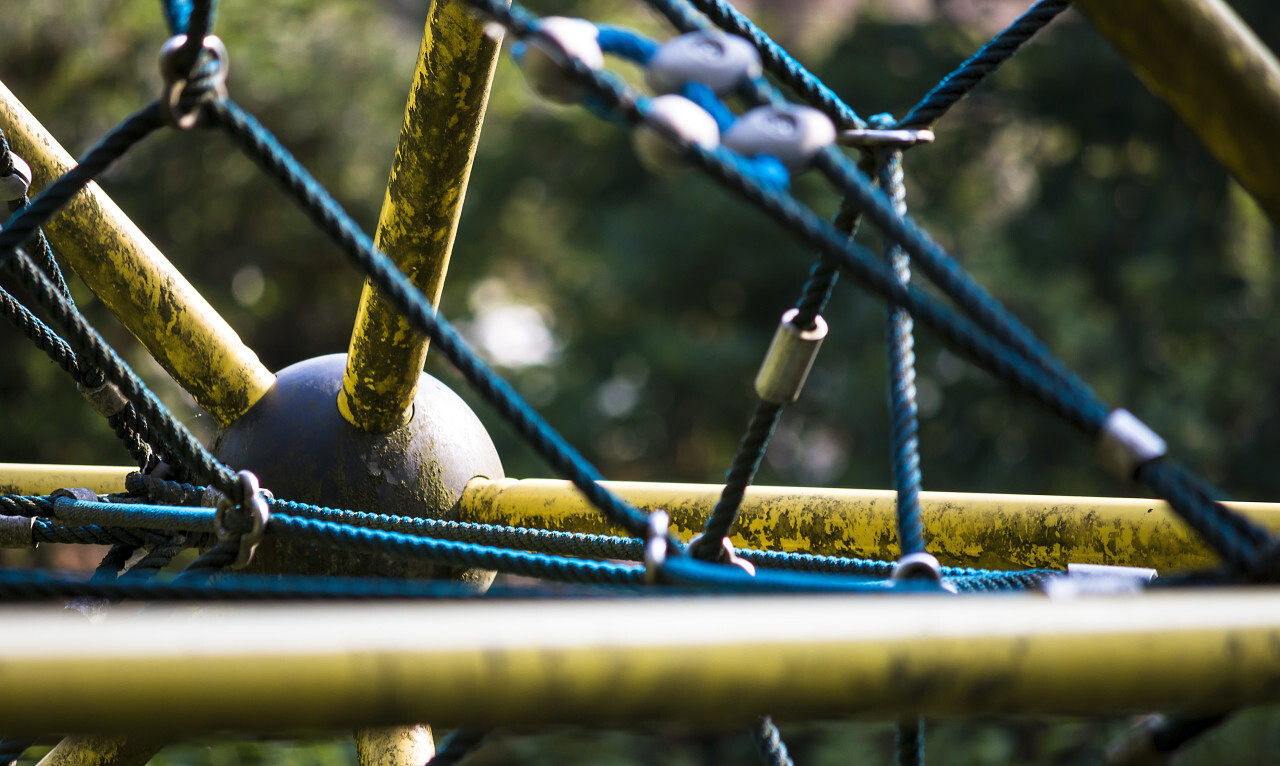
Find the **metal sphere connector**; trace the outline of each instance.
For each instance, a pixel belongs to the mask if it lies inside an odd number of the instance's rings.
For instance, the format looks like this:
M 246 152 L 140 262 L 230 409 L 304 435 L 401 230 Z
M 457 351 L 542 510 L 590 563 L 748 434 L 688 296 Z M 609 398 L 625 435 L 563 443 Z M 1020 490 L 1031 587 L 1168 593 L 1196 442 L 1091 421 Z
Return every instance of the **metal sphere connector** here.
M 812 108 L 795 105 L 771 105 L 758 107 L 747 112 L 723 135 L 722 140 L 725 146 L 746 157 L 771 156 L 782 162 L 789 170 L 805 169 L 821 150 L 835 142 L 837 134 L 834 124 L 823 112 Z
M 669 40 L 660 47 L 646 66 L 645 77 L 649 86 L 657 93 L 674 93 L 690 82 L 701 82 L 719 95 L 728 94 L 743 82 L 760 76 L 762 69 L 759 54 L 751 43 L 743 38 L 713 30 L 698 30 Z
M 516 52 L 517 59 L 531 88 L 541 97 L 556 103 L 569 104 L 580 102 L 585 94 L 584 86 L 576 80 L 568 70 L 571 61 L 575 59 L 593 71 L 604 68 L 604 55 L 598 42 L 599 29 L 593 24 L 583 19 L 560 17 L 547 17 L 540 20 L 533 32 Z
M 686 147 L 695 146 L 712 151 L 720 145 L 720 133 L 715 118 L 695 103 L 679 95 L 664 95 L 642 102 L 642 111 L 646 120 L 633 132 L 633 146 L 638 158 L 645 167 L 656 173 L 672 173 L 683 169 L 688 165 L 682 155 Z

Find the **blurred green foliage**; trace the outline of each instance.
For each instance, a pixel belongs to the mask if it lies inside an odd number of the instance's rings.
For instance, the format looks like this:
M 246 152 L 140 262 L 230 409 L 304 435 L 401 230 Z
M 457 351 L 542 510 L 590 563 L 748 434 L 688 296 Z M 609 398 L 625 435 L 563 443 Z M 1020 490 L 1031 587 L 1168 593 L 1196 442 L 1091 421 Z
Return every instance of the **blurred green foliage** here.
M 1149 94 L 1082 19 L 1070 12 L 938 125 L 938 143 L 907 154 L 908 205 L 921 222 L 1109 401 L 1131 408 L 1169 439 L 1174 454 L 1240 499 L 1280 499 L 1280 474 L 1271 467 L 1280 444 L 1275 333 L 1280 283 L 1274 227 L 1168 109 Z M 654 178 L 638 168 L 623 132 L 576 109 L 540 104 L 505 57 L 499 68 L 441 309 L 490 351 L 519 389 L 611 478 L 716 482 L 722 477 L 753 405 L 750 380 L 779 315 L 796 297 L 814 255 L 699 177 Z M 143 143 L 102 184 L 273 368 L 345 348 L 361 283 L 336 252 L 268 181 L 218 136 L 165 132 Z M 376 221 L 426 9 L 406 0 L 223 0 L 218 31 L 231 49 L 233 96 L 258 115 L 369 230 Z M 158 91 L 156 54 L 166 35 L 155 0 L 8 0 L 0 27 L 0 77 L 74 154 Z M 899 114 L 1026 3 L 947 0 L 757 0 L 748 9 L 863 114 Z M 1077 494 L 1140 494 L 1095 469 L 1088 446 L 1067 428 L 945 351 L 927 334 L 918 339 L 924 480 L 934 489 Z M 802 400 L 788 410 L 759 482 L 870 487 L 889 486 L 882 306 L 842 283 L 827 315 L 832 331 Z M 128 458 L 61 373 L 13 331 L 0 333 L 0 462 L 124 463 Z M 1014 729 L 951 723 L 930 731 L 937 763 L 1096 762 L 1099 738 L 1118 729 L 1115 721 Z M 747 759 L 744 741 L 667 734 L 657 756 L 653 739 L 592 735 L 501 742 L 484 763 L 706 763 Z M 797 739 L 811 763 L 887 759 L 887 732 L 877 728 L 811 725 Z M 78 282 L 74 293 L 95 323 L 195 429 L 207 435 L 211 426 Z M 531 5 L 539 13 L 570 13 L 667 34 L 636 2 L 548 0 Z M 512 476 L 544 476 L 548 470 L 478 403 Z M 1280 11 L 1269 0 L 1239 0 L 1233 4 L 1266 42 L 1280 45 Z M 1242 745 L 1244 752 L 1276 751 L 1275 717 L 1255 716 Z M 838 201 L 818 179 L 805 176 L 797 191 L 826 215 Z M 1238 723 L 1206 740 L 1188 762 L 1219 763 L 1211 743 L 1244 731 Z M 234 761 L 172 754 L 171 763 L 258 763 L 237 749 Z M 435 355 L 427 369 L 459 389 L 460 378 Z

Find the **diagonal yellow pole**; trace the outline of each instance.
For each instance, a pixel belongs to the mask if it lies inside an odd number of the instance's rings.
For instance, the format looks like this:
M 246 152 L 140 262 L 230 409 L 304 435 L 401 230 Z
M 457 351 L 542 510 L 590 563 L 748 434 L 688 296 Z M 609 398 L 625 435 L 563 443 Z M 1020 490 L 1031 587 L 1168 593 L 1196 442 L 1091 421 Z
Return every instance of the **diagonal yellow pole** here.
M 460 3 L 438 0 L 432 3 L 375 240 L 418 287 L 438 306 L 472 165 L 500 43 Z M 366 281 L 360 302 L 338 405 L 345 419 L 365 431 L 381 433 L 401 425 L 408 415 L 427 352 L 428 339 L 413 330 Z
M 1126 59 L 1139 77 L 1158 96 L 1168 102 L 1205 145 L 1258 201 L 1274 222 L 1280 223 L 1280 157 L 1275 138 L 1280 135 L 1280 62 L 1223 0 L 1075 0 L 1074 4 Z
M 274 376 L 222 318 L 97 185 L 93 183 L 44 228 L 54 249 L 182 387 L 223 426 L 230 423 L 248 410 L 273 384 Z M 33 193 L 74 166 L 74 160 L 8 89 L 0 82 L 0 124 L 13 150 L 33 167 Z

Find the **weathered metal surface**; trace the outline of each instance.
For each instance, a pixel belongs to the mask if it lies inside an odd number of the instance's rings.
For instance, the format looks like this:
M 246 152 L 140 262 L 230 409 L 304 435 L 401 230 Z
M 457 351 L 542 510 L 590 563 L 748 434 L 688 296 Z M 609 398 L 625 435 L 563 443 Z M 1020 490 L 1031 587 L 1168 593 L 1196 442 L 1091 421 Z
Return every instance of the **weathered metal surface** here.
M 1076 0 L 1073 5 L 1118 49 L 1147 87 L 1171 106 L 1200 139 L 1258 201 L 1274 222 L 1280 223 L 1280 159 L 1274 138 L 1280 134 L 1280 67 L 1274 55 L 1222 0 Z
M 136 467 L 118 467 L 71 465 L 53 465 L 0 463 L 0 494 L 46 495 L 60 488 L 77 487 L 89 488 L 100 495 L 125 491 L 125 477 L 130 473 L 136 471 Z
M 359 766 L 423 766 L 435 755 L 435 748 L 431 729 L 423 725 L 374 727 L 357 730 L 354 735 L 357 762 Z
M 350 424 L 337 411 L 337 393 L 342 384 L 345 355 L 335 354 L 301 362 L 278 371 L 275 386 L 243 417 L 217 434 L 212 447 L 214 454 L 229 464 L 256 473 L 262 486 L 281 498 L 341 508 L 430 518 L 457 518 L 457 503 L 466 484 L 476 476 L 499 478 L 503 475 L 499 457 L 482 424 L 458 396 L 431 376 L 422 375 L 408 423 L 382 435 L 366 432 Z M 453 572 L 386 556 L 356 556 L 297 544 L 289 545 L 267 539 L 255 555 L 256 568 L 272 573 L 299 572 L 354 576 L 369 574 L 429 577 Z
M 0 718 L 11 735 L 61 730 L 170 732 L 376 726 L 428 720 L 444 725 L 625 724 L 654 720 L 713 725 L 745 723 L 766 712 L 783 719 L 930 714 L 1109 714 L 1176 708 L 1193 714 L 1280 701 L 1280 590 L 1264 589 L 1051 600 L 1037 595 L 763 597 L 543 600 L 532 602 L 229 606 L 200 612 L 156 607 L 94 625 L 66 618 L 60 609 L 3 611 L 6 641 L 0 642 Z
M 145 737 L 92 736 L 80 735 L 63 738 L 36 766 L 142 766 L 151 760 L 162 748 L 164 743 Z
M 482 123 L 501 38 L 490 36 L 463 4 L 438 0 L 432 3 L 375 241 L 437 307 L 439 302 Z M 364 287 L 349 348 L 349 361 L 339 402 L 344 418 L 364 430 L 383 433 L 402 423 L 424 364 L 429 339 L 412 329 L 367 281 Z
M 247 410 L 271 386 L 272 374 L 219 315 L 97 185 L 93 183 L 44 228 L 53 247 L 115 315 L 139 339 L 161 366 L 222 424 L 229 423 Z M 31 165 L 34 172 L 33 193 L 74 165 L 74 160 L 4 85 L 0 82 L 0 123 L 13 149 Z
M 943 564 L 999 569 L 1062 567 L 1074 562 L 1167 569 L 1212 565 L 1216 558 L 1161 500 L 924 492 L 921 499 L 928 548 Z M 751 487 L 747 491 L 732 539 L 735 545 L 776 550 L 893 560 L 900 556 L 895 533 L 895 495 L 892 491 L 762 487 Z M 536 479 L 471 482 L 462 498 L 462 519 L 467 521 L 594 533 L 617 533 L 569 482 Z M 605 486 L 643 510 L 664 509 L 670 514 L 673 530 L 686 539 L 701 530 L 721 492 L 718 485 L 604 482 Z M 1267 528 L 1280 531 L 1280 504 L 1228 503 Z

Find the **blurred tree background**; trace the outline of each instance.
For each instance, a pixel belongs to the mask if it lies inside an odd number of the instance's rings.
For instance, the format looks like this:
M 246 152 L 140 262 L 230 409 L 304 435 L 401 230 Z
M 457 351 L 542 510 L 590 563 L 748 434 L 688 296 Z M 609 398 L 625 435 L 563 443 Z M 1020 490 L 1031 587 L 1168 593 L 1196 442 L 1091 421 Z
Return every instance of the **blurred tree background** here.
M 1070 11 L 939 125 L 937 143 L 906 155 L 908 202 L 914 216 L 1111 402 L 1131 408 L 1168 439 L 1173 453 L 1240 499 L 1280 500 L 1280 474 L 1270 465 L 1280 443 L 1275 332 L 1280 284 L 1274 227 L 1164 104 L 1151 96 L 1083 19 Z M 441 308 L 540 410 L 611 479 L 720 481 L 754 404 L 750 380 L 781 312 L 793 303 L 814 255 L 696 175 L 657 179 L 638 167 L 624 132 L 579 110 L 542 104 L 504 56 L 493 91 Z M 103 186 L 272 368 L 346 349 L 361 280 L 269 181 L 218 136 L 167 131 L 149 139 L 106 177 Z M 231 49 L 231 93 L 272 129 L 369 231 L 376 223 L 427 6 L 406 0 L 222 0 L 218 31 Z M 0 27 L 0 77 L 74 154 L 159 91 L 156 55 L 166 36 L 156 0 L 8 0 Z M 1029 4 L 1024 0 L 758 0 L 741 6 L 864 114 L 905 112 L 929 87 Z M 1128 495 L 1140 489 L 1107 478 L 1076 434 L 921 335 L 917 341 L 925 488 L 997 492 Z M 758 483 L 866 487 L 890 486 L 882 306 L 842 282 L 826 315 L 832 330 L 803 397 L 785 416 Z M 59 370 L 11 330 L 0 334 L 0 461 L 124 464 L 129 458 Z M 933 762 L 1097 762 L 1099 737 L 1123 723 L 1085 722 L 1070 728 L 943 726 Z M 210 424 L 78 281 L 74 295 L 100 329 L 195 429 L 208 435 Z M 541 0 L 532 9 L 636 26 L 658 37 L 669 34 L 637 1 Z M 799 735 L 812 763 L 856 752 L 886 763 L 887 738 L 811 725 Z M 1248 753 L 1275 752 L 1280 736 L 1270 718 L 1254 716 L 1200 745 L 1193 762 L 1216 763 L 1215 737 L 1230 737 Z M 479 402 L 511 477 L 546 476 L 548 470 Z M 712 762 L 746 750 L 689 734 L 693 746 L 617 763 Z M 599 750 L 525 748 L 513 740 L 498 747 L 513 762 L 607 762 Z M 1235 0 L 1232 5 L 1271 47 L 1280 46 L 1280 11 L 1270 0 Z M 796 187 L 822 214 L 833 213 L 838 200 L 819 178 L 804 176 Z M 435 355 L 427 369 L 460 390 L 461 379 Z

